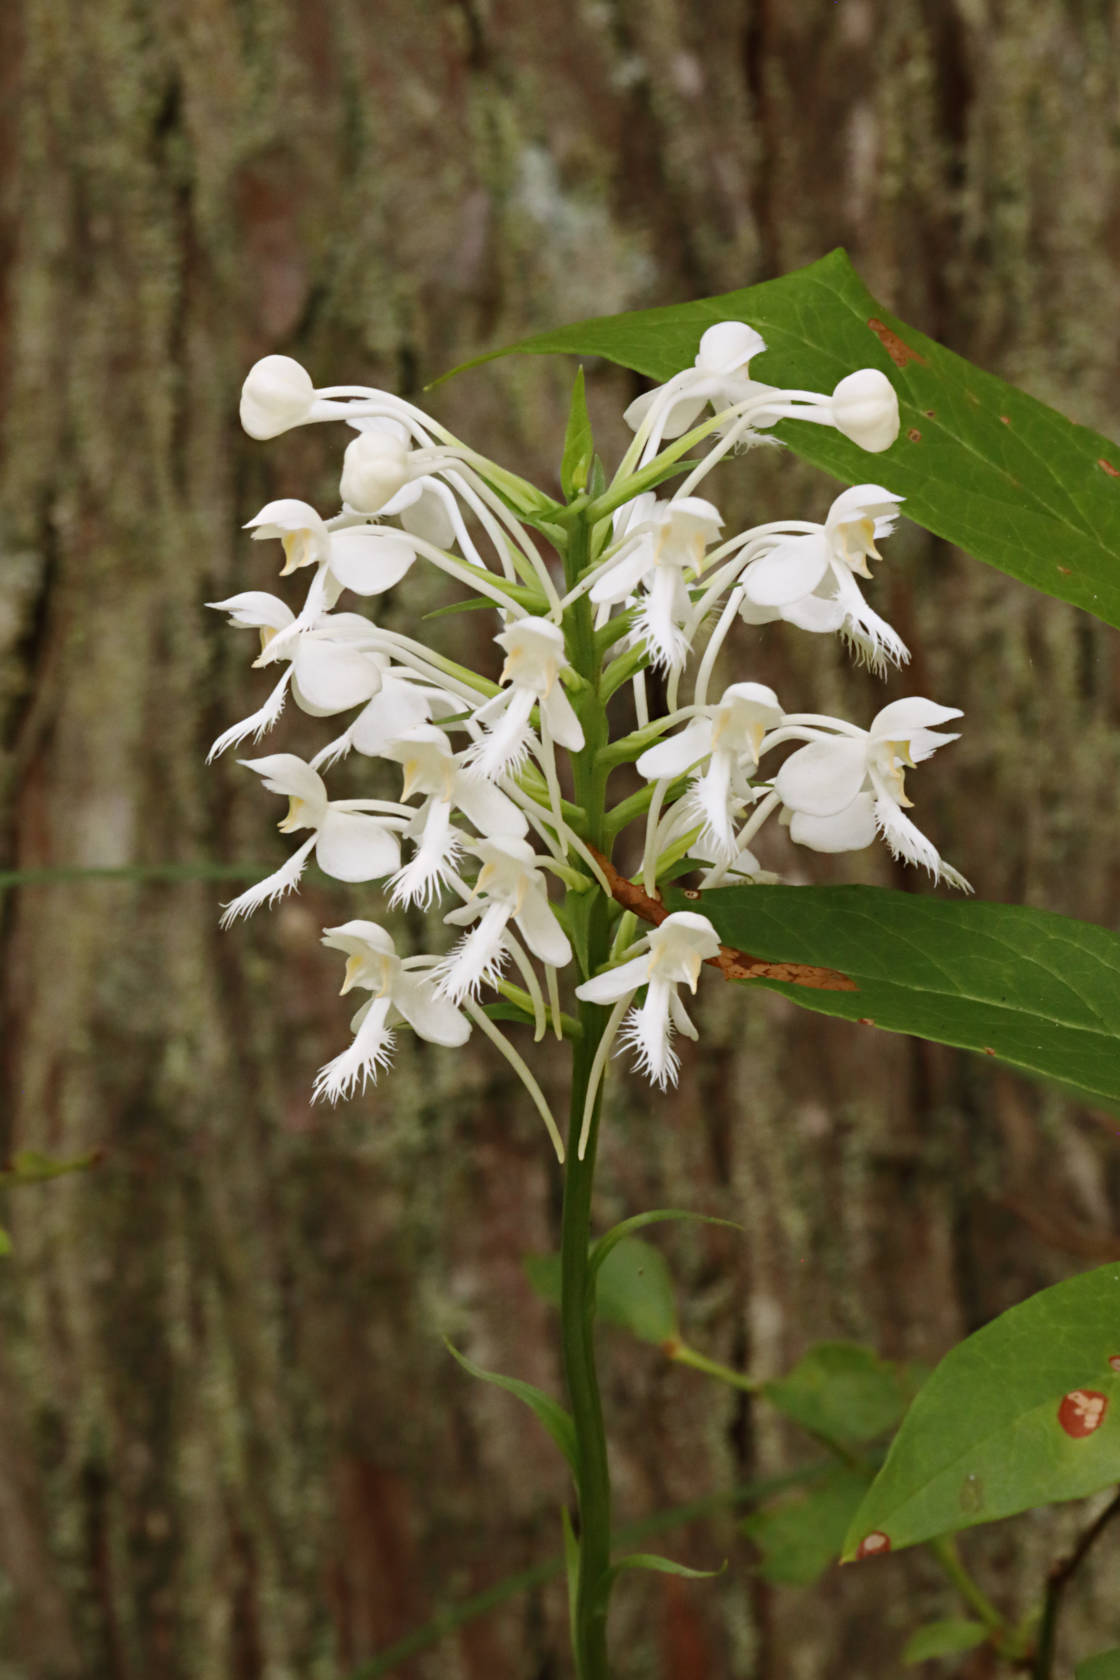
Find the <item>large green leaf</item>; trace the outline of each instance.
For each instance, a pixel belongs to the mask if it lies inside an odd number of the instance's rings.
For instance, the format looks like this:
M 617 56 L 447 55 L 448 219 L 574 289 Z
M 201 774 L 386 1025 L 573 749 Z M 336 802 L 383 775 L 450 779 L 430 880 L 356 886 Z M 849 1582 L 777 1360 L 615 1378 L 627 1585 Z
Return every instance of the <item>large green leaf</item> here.
M 768 383 L 826 392 L 855 367 L 875 366 L 889 375 L 899 395 L 903 425 L 898 441 L 882 456 L 870 456 L 828 427 L 787 420 L 774 430 L 794 451 L 848 483 L 879 481 L 906 498 L 906 515 L 1016 578 L 1120 626 L 1120 448 L 979 368 L 894 317 L 868 292 L 842 249 L 835 252 L 780 279 L 686 304 L 592 319 L 531 337 L 478 360 L 508 353 L 561 352 L 603 357 L 661 381 L 692 363 L 702 331 L 720 320 L 743 319 L 760 331 L 769 349 L 751 362 L 751 373 Z
M 1120 1481 L 1120 1264 L 1111 1264 L 1044 1290 L 1003 1314 L 950 1351 L 919 1391 L 869 1492 L 853 1520 L 845 1543 L 844 1560 L 899 1548 L 1041 1505 L 1087 1495 Z
M 767 960 L 830 967 L 852 978 L 858 990 L 836 991 L 762 980 L 807 1009 L 978 1051 L 1029 1073 L 1051 1079 L 1095 1104 L 1120 1108 L 1120 937 L 1104 929 L 1037 909 L 918 895 L 866 886 L 802 887 L 756 885 L 695 894 L 669 888 L 664 897 L 670 910 L 699 910 L 711 920 L 725 944 Z

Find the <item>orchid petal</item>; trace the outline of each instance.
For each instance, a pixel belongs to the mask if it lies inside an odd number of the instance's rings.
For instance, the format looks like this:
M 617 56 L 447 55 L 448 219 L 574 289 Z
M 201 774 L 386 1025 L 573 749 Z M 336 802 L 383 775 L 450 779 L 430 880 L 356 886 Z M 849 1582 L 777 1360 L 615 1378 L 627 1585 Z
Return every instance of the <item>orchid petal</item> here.
M 831 816 L 845 809 L 860 793 L 867 769 L 867 743 L 861 739 L 833 739 L 812 742 L 796 751 L 782 766 L 774 782 L 774 786 L 784 804 L 792 810 L 818 816 Z

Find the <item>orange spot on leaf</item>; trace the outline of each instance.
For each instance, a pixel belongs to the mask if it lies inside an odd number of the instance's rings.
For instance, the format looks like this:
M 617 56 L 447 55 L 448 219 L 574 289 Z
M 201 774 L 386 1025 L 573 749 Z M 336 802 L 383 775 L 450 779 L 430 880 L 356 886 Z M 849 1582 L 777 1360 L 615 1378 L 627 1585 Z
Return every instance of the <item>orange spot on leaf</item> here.
M 858 1024 L 873 1026 L 875 1025 L 875 1021 L 871 1018 L 863 1017 L 865 1018 L 859 1018 Z
M 1059 565 L 1056 567 L 1060 574 L 1066 576 L 1071 575 L 1071 568 Z
M 1009 425 L 1011 424 L 1010 417 L 1006 415 L 1001 415 L 999 417 L 1002 424 Z
M 856 1554 L 858 1559 L 888 1553 L 891 1548 L 891 1542 L 888 1536 L 882 1531 L 873 1531 L 861 1541 Z
M 1107 1396 L 1096 1391 L 1078 1389 L 1064 1395 L 1058 1409 L 1058 1423 L 1065 1433 L 1075 1439 L 1085 1438 L 1095 1432 L 1103 1422 L 1109 1403 Z
M 913 442 L 921 441 L 921 434 L 919 430 L 915 428 L 910 428 L 907 433 L 908 439 Z
M 1116 478 L 1120 478 L 1120 470 L 1107 460 L 1103 458 L 1099 458 L 1096 464 L 1110 476 Z
M 1109 1365 L 1113 1371 L 1120 1373 L 1120 1355 L 1110 1356 L 1108 1361 Z
M 899 369 L 905 368 L 909 361 L 915 361 L 926 365 L 926 358 L 906 344 L 898 335 L 877 317 L 868 318 L 867 326 L 876 334 L 890 358 Z
M 683 896 L 693 901 L 700 899 L 701 895 L 700 891 L 696 889 L 683 889 Z
M 995 1049 L 990 1047 L 983 1047 L 983 1053 L 990 1056 L 996 1055 Z

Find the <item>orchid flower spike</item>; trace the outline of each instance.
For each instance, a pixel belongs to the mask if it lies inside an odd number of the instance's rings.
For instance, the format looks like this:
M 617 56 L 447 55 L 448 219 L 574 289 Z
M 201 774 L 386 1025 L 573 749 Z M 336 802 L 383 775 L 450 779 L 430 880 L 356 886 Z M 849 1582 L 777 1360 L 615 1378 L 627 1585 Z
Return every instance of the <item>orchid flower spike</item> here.
M 852 486 L 834 500 L 824 524 L 804 534 L 786 536 L 750 564 L 742 575 L 743 600 L 739 611 L 746 622 L 757 624 L 780 618 L 815 633 L 840 632 L 872 669 L 882 675 L 887 660 L 899 666 L 909 659 L 908 649 L 892 627 L 868 606 L 852 574 L 870 578 L 868 558 L 881 559 L 876 543 L 892 531 L 901 497 L 876 485 Z
M 453 809 L 458 808 L 483 835 L 494 834 L 524 838 L 529 826 L 520 808 L 502 790 L 464 770 L 443 729 L 422 723 L 383 745 L 380 756 L 401 763 L 404 775 L 402 803 L 418 792 L 426 797 L 404 833 L 419 842 L 414 857 L 392 878 L 391 904 L 430 904 L 437 890 L 444 885 L 464 838 L 452 826 Z
M 757 766 L 760 746 L 766 731 L 781 724 L 784 714 L 774 691 L 765 685 L 748 682 L 730 685 L 717 704 L 704 708 L 683 730 L 644 752 L 635 763 L 639 773 L 649 780 L 672 780 L 692 769 L 700 769 L 689 788 L 688 809 L 703 825 L 701 840 L 712 847 L 718 859 L 731 861 L 739 850 L 733 820 L 736 809 L 757 796 L 749 781 Z
M 357 987 L 370 991 L 372 995 L 350 1022 L 354 1040 L 344 1052 L 320 1069 L 315 1081 L 313 1100 L 326 1099 L 333 1103 L 365 1088 L 391 1060 L 394 1025 L 403 1020 L 421 1038 L 444 1047 L 457 1047 L 466 1042 L 472 1029 L 469 1020 L 445 997 L 439 994 L 430 974 L 415 971 L 431 963 L 427 957 L 400 959 L 390 933 L 372 921 L 355 920 L 324 930 L 322 943 L 347 955 L 342 995 Z
M 471 721 L 486 728 L 482 740 L 469 750 L 466 761 L 482 776 L 494 779 L 513 770 L 524 760 L 533 738 L 531 716 L 534 705 L 539 705 L 542 721 L 552 741 L 574 752 L 584 747 L 583 731 L 560 680 L 560 673 L 569 669 L 561 628 L 545 618 L 528 616 L 510 624 L 494 638 L 507 654 L 500 681 L 509 685 L 476 709 Z
M 662 1088 L 677 1081 L 680 1061 L 671 1044 L 674 1029 L 695 1040 L 698 1035 L 679 998 L 677 988 L 684 983 L 695 994 L 703 962 L 720 954 L 720 939 L 708 918 L 692 912 L 678 912 L 671 914 L 645 938 L 646 952 L 577 986 L 575 995 L 583 1001 L 604 1005 L 633 997 L 641 986 L 648 986 L 646 1000 L 629 1014 L 621 1036 L 620 1048 L 631 1048 L 637 1053 L 636 1067 Z
M 225 905 L 221 926 L 227 926 L 267 901 L 271 903 L 295 887 L 313 850 L 320 869 L 337 880 L 359 882 L 386 877 L 400 865 L 400 848 L 396 832 L 410 819 L 383 802 L 361 800 L 329 801 L 323 781 L 314 769 L 294 754 L 280 754 L 239 762 L 261 777 L 266 790 L 289 797 L 289 811 L 278 827 L 286 835 L 309 827 L 313 833 L 281 868 Z M 367 814 L 370 806 L 391 814 Z
M 708 328 L 702 336 L 693 367 L 674 375 L 670 380 L 637 398 L 625 411 L 625 423 L 635 432 L 649 418 L 659 437 L 670 439 L 680 436 L 695 424 L 707 402 L 717 412 L 769 388 L 749 378 L 750 359 L 766 349 L 765 342 L 754 329 L 742 322 L 725 321 Z
M 687 585 L 703 573 L 706 547 L 716 539 L 724 520 L 715 505 L 699 497 L 684 497 L 660 504 L 652 493 L 644 493 L 630 505 L 623 542 L 614 561 L 607 564 L 589 594 L 595 606 L 621 602 L 638 592 L 633 634 L 646 643 L 652 663 L 669 671 L 682 668 L 689 653 L 688 629 L 691 607 Z
M 937 732 L 932 726 L 963 715 L 959 710 L 917 697 L 894 701 L 880 711 L 866 732 L 847 725 L 843 734 L 818 736 L 789 756 L 774 779 L 774 789 L 791 814 L 790 835 L 795 842 L 826 853 L 862 849 L 881 833 L 894 857 L 926 869 L 935 880 L 941 879 L 965 891 L 971 890 L 965 878 L 942 860 L 933 845 L 902 812 L 913 803 L 905 793 L 905 768 L 915 766 L 958 735 Z
M 572 948 L 548 902 L 545 875 L 530 844 L 518 836 L 497 835 L 466 844 L 465 849 L 478 857 L 483 865 L 467 903 L 444 918 L 447 923 L 462 926 L 477 922 L 437 969 L 440 992 L 457 1003 L 498 979 L 507 958 L 506 935 L 512 919 L 531 953 L 550 968 L 562 968 L 572 960 Z

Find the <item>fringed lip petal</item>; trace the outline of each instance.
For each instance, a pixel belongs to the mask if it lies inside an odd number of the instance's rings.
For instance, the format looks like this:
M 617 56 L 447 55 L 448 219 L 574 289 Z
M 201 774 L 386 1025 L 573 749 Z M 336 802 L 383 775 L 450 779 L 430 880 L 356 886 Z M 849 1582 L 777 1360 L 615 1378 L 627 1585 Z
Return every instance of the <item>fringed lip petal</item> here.
M 529 890 L 514 918 L 530 951 L 543 963 L 556 968 L 564 967 L 571 962 L 573 953 L 570 943 L 554 914 L 543 890 L 535 891 Z
M 449 999 L 439 994 L 433 981 L 428 978 L 409 974 L 402 974 L 393 989 L 393 1001 L 401 1016 L 419 1036 L 432 1043 L 445 1047 L 458 1047 L 467 1041 L 471 1033 L 471 1022 Z

